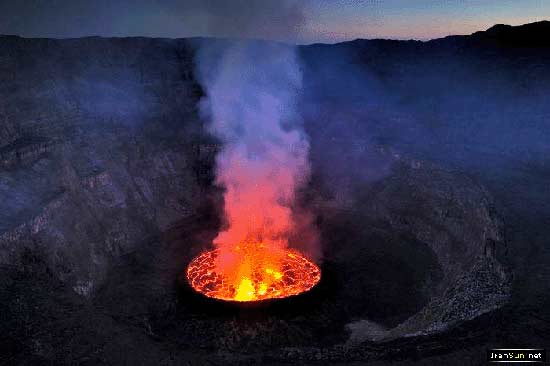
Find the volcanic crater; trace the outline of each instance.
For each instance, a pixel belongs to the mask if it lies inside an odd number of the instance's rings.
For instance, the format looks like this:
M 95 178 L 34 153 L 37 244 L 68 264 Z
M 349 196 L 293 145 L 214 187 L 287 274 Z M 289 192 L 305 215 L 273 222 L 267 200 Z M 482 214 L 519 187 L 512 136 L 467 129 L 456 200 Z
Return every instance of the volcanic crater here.
M 351 350 L 365 342 L 389 342 L 405 337 L 435 334 L 504 305 L 509 295 L 509 273 L 505 265 L 505 247 L 499 218 L 494 211 L 492 199 L 485 190 L 466 176 L 443 170 L 428 163 L 401 160 L 393 162 L 392 173 L 381 181 L 363 186 L 351 204 L 318 198 L 314 202 L 325 250 L 321 267 L 323 275 L 318 285 L 304 294 L 287 298 L 244 303 L 210 299 L 196 293 L 180 273 L 178 308 L 169 319 L 159 319 L 158 333 L 166 333 L 166 340 L 174 337 L 191 323 L 197 322 L 194 335 L 189 334 L 182 343 L 186 343 L 192 339 L 203 347 L 222 348 L 233 351 L 254 352 L 270 350 L 276 343 L 280 347 L 317 347 L 321 344 L 336 347 L 344 345 Z M 175 247 L 180 248 L 190 240 L 187 231 L 183 238 L 177 225 L 170 232 Z M 195 251 L 200 251 L 209 243 L 195 240 Z M 196 235 L 210 237 L 201 223 Z M 193 250 L 183 258 L 192 260 Z
M 438 354 L 480 341 L 485 335 L 490 313 L 498 315 L 510 299 L 512 274 L 506 232 L 500 205 L 489 190 L 472 175 L 399 149 L 368 142 L 369 161 L 384 163 L 379 176 L 355 180 L 350 188 L 335 180 L 325 166 L 325 151 L 338 152 L 351 144 L 325 139 L 304 110 L 306 131 L 311 140 L 311 177 L 297 193 L 301 205 L 309 210 L 320 241 L 316 251 L 303 246 L 299 236 L 289 238 L 287 249 L 301 251 L 320 268 L 320 280 L 306 291 L 289 297 L 232 302 L 205 296 L 191 287 L 186 270 L 194 259 L 217 249 L 215 241 L 224 225 L 224 190 L 215 183 L 215 160 L 223 146 L 205 130 L 197 106 L 204 92 L 193 77 L 194 49 L 187 40 L 122 39 L 37 40 L 3 37 L 0 48 L 6 55 L 0 68 L 6 105 L 2 112 L 0 189 L 5 206 L 0 227 L 1 288 L 8 295 L 0 305 L 3 326 L 10 334 L 4 354 L 11 360 L 32 355 L 23 361 L 101 364 L 109 354 L 111 364 L 174 364 L 182 360 L 198 363 L 206 359 L 213 364 L 261 362 L 342 362 L 400 358 L 406 353 Z M 353 100 L 346 111 L 332 110 L 348 119 L 353 112 Z M 123 355 L 117 351 L 130 344 L 131 352 Z M 49 54 L 37 58 L 46 47 Z M 7 73 L 17 66 L 20 73 Z

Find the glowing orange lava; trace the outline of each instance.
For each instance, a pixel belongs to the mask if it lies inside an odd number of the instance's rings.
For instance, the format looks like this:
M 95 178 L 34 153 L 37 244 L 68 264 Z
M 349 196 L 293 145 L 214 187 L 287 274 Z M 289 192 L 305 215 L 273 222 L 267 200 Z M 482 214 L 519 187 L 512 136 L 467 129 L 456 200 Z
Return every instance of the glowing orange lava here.
M 192 260 L 187 269 L 187 278 L 194 290 L 208 297 L 229 301 L 254 301 L 277 298 L 282 298 L 299 294 L 309 290 L 319 282 L 321 274 L 319 267 L 299 252 L 288 249 L 283 249 L 275 253 L 260 250 L 264 247 L 260 243 L 259 250 L 246 252 L 247 245 L 235 246 L 233 253 L 234 258 L 226 258 L 222 260 L 238 260 L 240 264 L 229 273 L 222 274 L 215 270 L 220 267 L 219 250 L 213 250 L 204 252 Z

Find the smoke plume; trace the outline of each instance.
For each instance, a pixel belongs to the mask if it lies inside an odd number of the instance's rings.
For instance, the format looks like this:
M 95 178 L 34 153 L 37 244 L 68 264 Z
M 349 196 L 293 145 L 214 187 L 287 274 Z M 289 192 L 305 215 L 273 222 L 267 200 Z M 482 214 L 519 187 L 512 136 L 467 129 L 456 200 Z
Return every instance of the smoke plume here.
M 302 83 L 300 64 L 294 47 L 275 43 L 244 41 L 240 42 L 214 42 L 202 48 L 198 57 L 198 66 L 201 82 L 208 96 L 202 100 L 201 109 L 209 123 L 209 131 L 223 142 L 223 149 L 217 157 L 216 166 L 217 184 L 225 188 L 225 212 L 227 224 L 214 241 L 219 251 L 218 269 L 225 273 L 234 273 L 236 265 L 241 267 L 238 276 L 247 276 L 252 269 L 241 266 L 245 258 L 240 258 L 233 249 L 237 246 L 249 246 L 247 252 L 254 252 L 257 258 L 271 257 L 287 247 L 289 238 L 299 225 L 301 231 L 312 232 L 309 222 L 301 213 L 298 219 L 294 210 L 296 190 L 309 178 L 308 142 L 303 131 L 296 106 Z M 303 235 L 311 240 L 316 235 Z

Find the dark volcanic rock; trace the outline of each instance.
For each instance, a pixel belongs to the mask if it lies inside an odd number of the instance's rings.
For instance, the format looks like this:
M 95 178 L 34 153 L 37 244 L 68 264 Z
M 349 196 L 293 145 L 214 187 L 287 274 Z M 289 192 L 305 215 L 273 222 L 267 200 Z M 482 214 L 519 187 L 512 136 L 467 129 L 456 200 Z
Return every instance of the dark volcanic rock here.
M 0 363 L 15 364 L 213 364 L 347 363 L 351 361 L 410 365 L 407 359 L 429 357 L 426 364 L 461 364 L 466 354 L 474 365 L 487 346 L 542 343 L 548 339 L 548 234 L 543 228 L 548 228 L 548 122 L 549 49 L 546 37 L 547 22 L 517 28 L 498 26 L 482 33 L 425 42 L 410 41 L 360 40 L 337 45 L 315 45 L 299 48 L 304 62 L 304 120 L 310 137 L 313 178 L 302 199 L 315 214 L 323 246 L 323 280 L 308 294 L 283 302 L 242 309 L 208 301 L 190 291 L 180 275 L 190 259 L 210 244 L 219 226 L 220 191 L 212 186 L 213 157 L 220 147 L 205 131 L 196 109 L 202 93 L 193 76 L 193 41 L 142 38 L 50 40 L 0 36 L 0 286 Z M 510 260 L 521 275 L 510 298 Z M 352 77 L 339 79 L 348 70 Z M 513 306 L 502 306 L 512 298 Z
M 354 237 L 354 243 L 330 242 L 325 245 L 340 248 L 331 250 L 338 261 L 350 266 L 361 263 L 361 271 L 351 276 L 346 285 L 349 293 L 354 293 L 354 286 L 359 287 L 384 273 L 385 280 L 376 279 L 384 286 L 371 293 L 364 292 L 365 301 L 369 302 L 369 296 L 386 296 L 386 287 L 395 287 L 399 289 L 394 301 L 385 305 L 397 312 L 407 309 L 402 303 L 414 304 L 414 299 L 424 299 L 424 303 L 418 303 L 408 309 L 410 317 L 391 329 L 372 322 L 383 320 L 372 318 L 377 313 L 366 310 L 363 314 L 367 318 L 349 325 L 352 331 L 351 342 L 427 334 L 444 330 L 455 323 L 472 319 L 505 304 L 509 297 L 511 274 L 505 264 L 507 250 L 503 235 L 503 223 L 496 211 L 493 199 L 487 190 L 463 174 L 442 169 L 430 163 L 398 159 L 387 177 L 359 188 L 352 203 L 345 211 L 348 219 L 358 224 L 347 225 L 347 233 L 357 230 L 354 225 L 362 225 L 364 231 L 381 234 L 387 238 L 382 247 L 378 248 L 365 237 Z M 402 267 L 416 267 L 421 267 L 411 272 L 403 271 Z M 400 265 L 392 268 L 392 258 Z M 401 245 L 392 243 L 403 241 Z M 380 268 L 377 261 L 383 263 Z
M 88 38 L 80 40 L 31 40 L 4 36 L 0 41 L 0 74 L 1 84 L 0 118 L 3 122 L 0 131 L 0 197 L 3 203 L 0 224 L 0 256 L 2 263 L 15 263 L 21 250 L 43 248 L 55 274 L 82 295 L 90 295 L 104 278 L 110 260 L 135 250 L 147 237 L 164 230 L 172 223 L 189 216 L 201 205 L 201 177 L 196 169 L 202 164 L 198 152 L 201 143 L 208 140 L 195 113 L 197 87 L 192 77 L 192 52 L 186 41 L 170 42 L 161 40 Z

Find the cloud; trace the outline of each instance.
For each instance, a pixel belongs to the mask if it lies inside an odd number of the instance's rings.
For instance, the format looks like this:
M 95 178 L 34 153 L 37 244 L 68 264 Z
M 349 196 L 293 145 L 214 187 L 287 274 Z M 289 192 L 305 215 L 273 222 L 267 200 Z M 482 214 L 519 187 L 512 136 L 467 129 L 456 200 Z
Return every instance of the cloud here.
M 304 17 L 305 1 L 293 0 L 156 0 L 124 0 L 116 2 L 101 0 L 90 2 L 86 0 L 23 0 L 15 2 L 0 2 L 0 34 L 17 34 L 30 37 L 55 37 L 64 38 L 94 35 L 107 36 L 144 36 L 177 37 L 206 36 L 214 37 L 268 39 L 286 41 L 295 39 L 303 27 Z
M 290 0 L 236 0 L 232 1 L 220 0 L 190 0 L 190 1 L 166 3 L 165 7 L 173 9 L 176 13 L 181 15 L 182 22 L 189 31 L 196 30 L 198 34 L 213 36 L 253 38 L 274 39 L 284 40 L 293 37 L 300 32 L 304 22 L 304 1 Z

